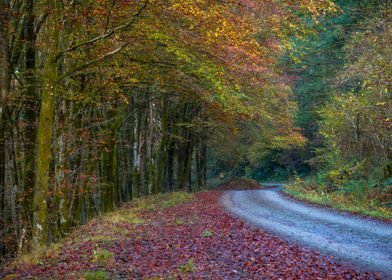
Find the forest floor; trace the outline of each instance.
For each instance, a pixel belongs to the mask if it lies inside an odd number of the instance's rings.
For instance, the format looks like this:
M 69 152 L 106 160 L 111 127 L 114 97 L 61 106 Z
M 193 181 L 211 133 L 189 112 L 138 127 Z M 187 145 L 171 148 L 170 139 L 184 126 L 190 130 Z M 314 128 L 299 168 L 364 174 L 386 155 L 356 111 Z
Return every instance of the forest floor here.
M 357 271 L 352 267 L 320 252 L 302 247 L 263 230 L 250 225 L 228 214 L 220 205 L 221 190 L 190 195 L 185 193 L 174 193 L 139 199 L 125 205 L 120 209 L 95 220 L 73 232 L 69 238 L 48 250 L 21 258 L 0 274 L 1 279 L 186 279 L 382 279 L 381 275 L 371 272 Z M 251 190 L 258 187 L 251 185 Z

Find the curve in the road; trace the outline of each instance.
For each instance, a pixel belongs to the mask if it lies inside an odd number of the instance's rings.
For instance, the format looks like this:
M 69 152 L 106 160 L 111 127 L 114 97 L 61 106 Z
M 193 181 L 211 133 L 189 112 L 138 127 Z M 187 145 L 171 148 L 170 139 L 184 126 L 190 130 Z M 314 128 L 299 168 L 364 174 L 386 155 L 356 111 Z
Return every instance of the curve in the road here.
M 242 219 L 279 235 L 285 238 L 299 243 L 342 258 L 354 264 L 359 270 L 373 270 L 384 273 L 387 278 L 392 278 L 392 225 L 351 215 L 347 215 L 321 208 L 290 200 L 279 193 L 280 188 L 275 189 L 240 191 L 228 191 L 221 198 L 221 202 L 226 210 Z

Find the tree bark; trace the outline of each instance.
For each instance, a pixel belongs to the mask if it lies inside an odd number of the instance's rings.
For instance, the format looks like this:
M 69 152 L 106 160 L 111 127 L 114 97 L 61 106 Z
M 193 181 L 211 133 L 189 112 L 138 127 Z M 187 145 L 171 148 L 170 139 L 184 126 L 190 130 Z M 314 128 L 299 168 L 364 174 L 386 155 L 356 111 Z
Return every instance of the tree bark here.
M 51 9 L 51 14 L 49 15 L 47 24 L 48 34 L 47 38 L 48 50 L 47 56 L 43 71 L 43 84 L 41 100 L 37 141 L 37 160 L 33 207 L 34 213 L 33 236 L 33 246 L 46 246 L 48 242 L 48 199 L 49 183 L 50 165 L 52 157 L 52 153 L 51 148 L 52 144 L 54 116 L 56 92 L 56 83 L 58 75 L 57 70 L 56 56 L 58 52 L 59 28 L 59 10 L 62 4 L 57 0 L 50 0 L 47 7 Z
M 31 209 L 33 199 L 35 170 L 34 169 L 35 152 L 36 132 L 36 99 L 35 92 L 36 88 L 35 71 L 36 60 L 35 57 L 35 48 L 36 36 L 34 30 L 34 0 L 25 0 L 25 16 L 26 18 L 24 30 L 25 48 L 25 87 L 25 91 L 24 118 L 25 123 L 26 121 L 26 126 L 24 130 L 24 169 L 22 183 L 23 181 L 23 188 L 25 193 L 24 200 L 24 209 L 29 210 Z M 26 218 L 32 221 L 32 214 L 31 211 L 26 214 Z
M 9 67 L 10 67 L 9 60 L 8 32 L 9 24 L 9 1 L 1 1 L 0 4 L 0 120 L 3 120 L 2 116 L 4 112 L 7 102 L 9 91 L 9 80 L 10 82 L 9 76 L 10 72 Z

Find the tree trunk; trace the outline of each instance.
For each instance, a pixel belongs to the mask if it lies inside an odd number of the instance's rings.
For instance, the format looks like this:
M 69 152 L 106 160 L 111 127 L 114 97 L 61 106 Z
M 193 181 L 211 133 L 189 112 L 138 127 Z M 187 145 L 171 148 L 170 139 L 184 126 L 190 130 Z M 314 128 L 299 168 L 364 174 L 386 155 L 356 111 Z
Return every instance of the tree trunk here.
M 25 24 L 24 37 L 26 42 L 25 47 L 25 82 L 26 86 L 25 95 L 26 104 L 24 104 L 24 120 L 26 124 L 24 131 L 24 170 L 22 179 L 25 196 L 24 197 L 24 209 L 28 211 L 26 214 L 26 218 L 31 221 L 32 219 L 32 214 L 30 210 L 32 205 L 34 188 L 34 179 L 35 175 L 34 168 L 35 153 L 36 131 L 36 99 L 35 92 L 36 88 L 35 73 L 35 67 L 36 63 L 35 54 L 35 48 L 36 36 L 34 30 L 34 0 L 24 0 L 26 21 Z
M 196 175 L 197 185 L 199 189 L 206 187 L 206 143 L 205 136 L 200 136 L 202 137 L 199 137 L 198 145 L 196 151 Z
M 9 23 L 9 1 L 1 1 L 0 4 L 0 225 L 4 230 L 0 230 L 0 249 L 1 255 L 6 255 L 6 247 L 4 242 L 5 232 L 8 225 L 6 217 L 6 202 L 4 181 L 5 171 L 5 133 L 5 118 L 4 111 L 6 110 L 7 100 L 9 92 L 9 59 L 8 36 L 7 28 Z
M 58 50 L 58 40 L 59 36 L 58 15 L 61 3 L 56 0 L 50 0 L 47 7 L 51 9 L 51 13 L 48 17 L 48 52 L 43 71 L 43 84 L 40 109 L 37 142 L 37 160 L 33 206 L 34 214 L 33 235 L 34 233 L 33 246 L 47 245 L 48 241 L 48 215 L 47 208 L 49 185 L 50 166 L 52 153 L 51 149 L 53 134 L 54 111 L 55 107 L 57 72 L 56 61 L 56 57 Z
M 167 162 L 168 150 L 167 148 L 169 143 L 168 144 L 169 139 L 167 136 L 168 133 L 167 114 L 168 101 L 166 97 L 162 104 L 161 129 L 162 133 L 160 146 L 159 151 L 159 155 L 157 167 L 157 171 L 156 190 L 157 193 L 161 193 L 163 190 L 164 183 L 165 167 L 165 163 Z

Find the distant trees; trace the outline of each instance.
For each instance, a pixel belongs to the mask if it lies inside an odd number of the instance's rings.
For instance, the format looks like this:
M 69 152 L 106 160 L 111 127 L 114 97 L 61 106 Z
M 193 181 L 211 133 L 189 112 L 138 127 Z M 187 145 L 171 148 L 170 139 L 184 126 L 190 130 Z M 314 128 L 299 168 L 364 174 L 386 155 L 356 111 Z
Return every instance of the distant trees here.
M 381 14 L 360 23 L 358 31 L 354 32 L 345 47 L 348 57 L 345 67 L 340 73 L 336 81 L 337 89 L 331 101 L 320 111 L 323 119 L 321 133 L 326 141 L 328 154 L 336 160 L 345 164 L 340 168 L 347 168 L 353 177 L 362 178 L 372 183 L 379 183 L 392 177 L 392 173 L 387 171 L 392 161 L 392 105 L 391 92 L 392 68 L 391 64 L 392 56 L 390 49 L 392 40 L 392 18 L 390 14 Z
M 287 76 L 283 84 L 275 77 L 275 87 L 265 87 L 263 92 L 270 92 L 272 99 L 256 99 L 251 100 L 261 104 L 264 112 L 274 112 L 274 118 L 269 114 L 261 115 L 257 118 L 236 124 L 237 133 L 233 133 L 225 127 L 215 127 L 221 134 L 212 134 L 209 140 L 211 171 L 215 175 L 224 170 L 236 176 L 246 175 L 261 178 L 285 179 L 291 176 L 314 177 L 316 186 L 330 185 L 334 189 L 350 191 L 354 188 L 365 188 L 379 187 L 380 193 L 390 192 L 391 178 L 391 90 L 390 83 L 392 76 L 390 67 L 391 29 L 391 4 L 387 1 L 370 0 L 366 1 L 343 1 L 335 0 L 333 5 L 323 7 L 320 3 L 314 4 L 319 7 L 318 16 L 309 17 L 308 11 L 300 10 L 298 18 L 290 13 L 282 13 L 287 20 L 282 23 L 274 36 L 280 37 L 281 45 L 285 46 L 279 57 L 281 69 L 275 63 L 270 66 L 278 71 L 283 68 Z M 227 145 L 232 152 L 228 154 L 226 148 L 221 145 L 222 139 L 227 139 Z M 259 32 L 258 37 L 268 40 L 268 33 Z M 273 84 L 269 78 L 267 85 Z M 292 87 L 285 87 L 288 83 Z
M 351 192 L 359 191 L 366 198 L 365 191 L 377 186 L 381 194 L 377 199 L 388 200 L 386 192 L 391 192 L 391 175 L 390 168 L 392 159 L 391 148 L 391 119 L 392 115 L 391 88 L 392 73 L 391 68 L 391 6 L 389 1 L 368 0 L 370 1 L 334 1 L 340 8 L 339 12 L 318 22 L 309 22 L 319 30 L 317 34 L 309 35 L 297 41 L 293 51 L 294 59 L 289 59 L 290 74 L 297 77 L 293 89 L 299 108 L 296 119 L 308 141 L 303 149 L 299 149 L 291 156 L 301 164 L 298 173 L 316 175 L 317 179 L 314 187 L 326 185 L 328 189 Z

